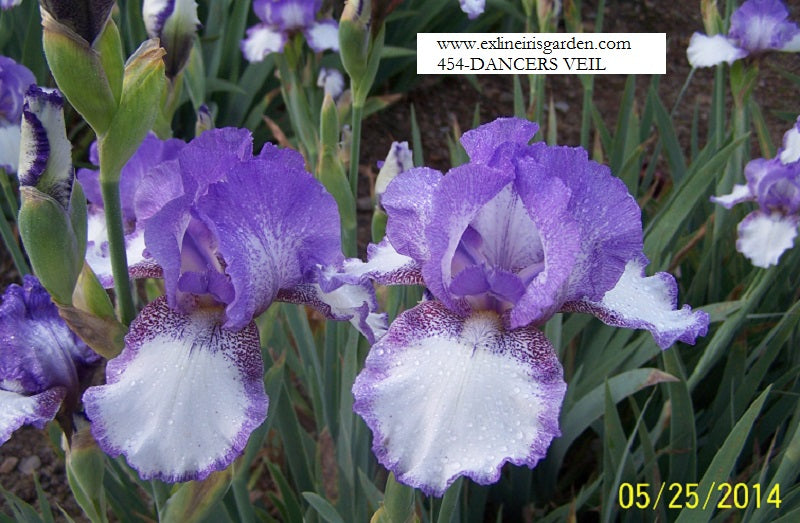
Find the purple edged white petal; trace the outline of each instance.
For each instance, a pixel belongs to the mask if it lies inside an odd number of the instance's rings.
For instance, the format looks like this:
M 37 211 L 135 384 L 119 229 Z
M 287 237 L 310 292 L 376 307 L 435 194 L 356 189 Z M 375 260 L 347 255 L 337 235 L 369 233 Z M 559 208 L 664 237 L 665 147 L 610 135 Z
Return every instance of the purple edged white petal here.
M 692 67 L 711 67 L 725 62 L 729 64 L 744 57 L 748 54 L 746 50 L 740 48 L 732 41 L 723 35 L 717 35 L 709 36 L 699 33 L 694 33 L 690 40 L 687 50 L 688 61 Z
M 737 250 L 746 256 L 756 267 L 767 268 L 773 265 L 777 265 L 780 257 L 784 252 L 792 247 L 796 236 L 800 217 L 793 215 L 785 216 L 779 213 L 765 213 L 761 211 L 755 211 L 746 216 L 738 225 L 738 237 L 736 245 Z
M 370 244 L 367 249 L 367 263 L 355 258 L 345 260 L 341 268 L 329 267 L 322 271 L 321 280 L 322 289 L 329 291 L 345 283 L 356 284 L 371 280 L 383 285 L 424 285 L 419 263 L 412 258 L 398 253 L 385 237 L 379 244 Z
M 245 59 L 251 62 L 261 62 L 269 53 L 281 52 L 287 40 L 287 34 L 270 26 L 262 24 L 247 28 L 246 39 L 242 40 L 240 46 Z
M 47 422 L 54 419 L 66 394 L 66 388 L 58 387 L 30 396 L 10 391 L 4 390 L 6 384 L 0 382 L 0 446 L 8 441 L 14 431 L 24 425 L 32 425 L 38 428 L 43 428 Z
M 253 322 L 237 332 L 220 326 L 224 315 L 221 309 L 200 309 L 186 315 L 171 310 L 162 297 L 147 305 L 131 326 L 123 352 L 107 364 L 107 384 L 89 388 L 83 398 L 87 415 L 92 422 L 92 432 L 101 448 L 111 456 L 125 455 L 128 462 L 144 478 L 174 482 L 205 479 L 212 472 L 224 469 L 242 452 L 252 431 L 265 420 L 268 404 L 263 383 L 263 368 L 257 330 Z
M 321 52 L 326 50 L 339 51 L 338 24 L 335 20 L 330 19 L 317 22 L 312 24 L 304 30 L 304 35 L 310 47 L 316 52 Z
M 721 205 L 727 209 L 731 209 L 735 205 L 747 201 L 755 201 L 755 196 L 748 185 L 743 185 L 735 184 L 730 194 L 718 196 L 711 196 L 710 201 Z
M 361 332 L 370 343 L 374 343 L 384 335 L 387 329 L 388 323 L 387 315 L 383 313 L 377 313 L 377 303 L 374 291 L 370 283 L 366 282 L 358 285 L 344 284 L 328 292 L 323 291 L 317 283 L 304 283 L 289 289 L 279 291 L 276 300 L 301 305 L 308 305 L 323 314 L 326 318 L 338 321 L 348 321 Z
M 659 347 L 665 349 L 677 341 L 694 344 L 697 336 L 705 336 L 710 318 L 704 311 L 693 311 L 688 304 L 677 310 L 677 285 L 674 278 L 668 273 L 661 272 L 646 278 L 644 271 L 647 261 L 643 256 L 629 262 L 615 287 L 608 291 L 598 303 L 586 300 L 565 303 L 562 311 L 583 312 L 593 314 L 606 324 L 625 328 L 644 329 L 650 331 Z
M 503 463 L 532 467 L 543 458 L 552 439 L 559 435 L 558 418 L 566 387 L 555 351 L 542 333 L 532 327 L 506 331 L 495 313 L 477 313 L 464 319 L 453 314 L 437 301 L 422 303 L 398 316 L 382 340 L 373 346 L 353 387 L 355 397 L 354 410 L 363 417 L 373 433 L 373 450 L 379 461 L 396 475 L 399 481 L 439 497 L 458 476 L 468 476 L 481 485 L 498 481 Z

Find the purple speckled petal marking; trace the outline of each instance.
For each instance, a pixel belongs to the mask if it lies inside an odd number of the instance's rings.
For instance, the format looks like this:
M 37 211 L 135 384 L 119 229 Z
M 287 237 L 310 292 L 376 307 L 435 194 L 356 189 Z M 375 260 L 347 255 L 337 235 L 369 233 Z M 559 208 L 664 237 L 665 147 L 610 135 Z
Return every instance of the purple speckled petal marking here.
M 212 472 L 224 469 L 242 452 L 250 435 L 266 418 L 268 403 L 263 384 L 263 370 L 257 328 L 252 322 L 238 332 L 221 327 L 224 312 L 220 309 L 198 309 L 188 316 L 171 310 L 163 297 L 148 304 L 131 326 L 123 353 L 108 363 L 106 371 L 107 384 L 88 388 L 83 398 L 87 415 L 92 422 L 92 432 L 101 448 L 111 456 L 125 455 L 128 462 L 143 478 L 175 482 L 204 479 Z
M 647 261 L 643 256 L 629 262 L 615 287 L 607 292 L 600 302 L 585 301 L 570 301 L 563 306 L 562 311 L 591 313 L 608 325 L 649 330 L 660 348 L 665 349 L 677 341 L 694 344 L 697 336 L 705 336 L 710 318 L 704 311 L 693 311 L 688 304 L 677 310 L 677 285 L 674 278 L 669 274 L 662 272 L 646 278 L 644 271 Z
M 483 312 L 464 318 L 458 317 L 436 300 L 422 303 L 400 315 L 383 338 L 373 346 L 353 387 L 355 397 L 354 410 L 363 417 L 373 433 L 373 450 L 380 463 L 395 473 L 398 480 L 431 495 L 441 496 L 458 476 L 468 476 L 481 485 L 498 481 L 503 463 L 533 467 L 544 457 L 552 439 L 559 435 L 558 418 L 566 387 L 555 351 L 541 332 L 532 327 L 506 331 L 496 313 Z

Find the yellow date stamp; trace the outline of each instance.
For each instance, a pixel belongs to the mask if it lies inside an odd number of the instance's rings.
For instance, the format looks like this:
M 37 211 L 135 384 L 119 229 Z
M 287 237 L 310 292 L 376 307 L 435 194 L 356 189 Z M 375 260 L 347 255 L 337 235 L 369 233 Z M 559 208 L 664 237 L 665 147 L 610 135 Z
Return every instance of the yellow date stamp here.
M 746 483 L 712 482 L 710 486 L 702 488 L 699 483 L 662 483 L 658 486 L 647 483 L 625 483 L 620 484 L 618 491 L 618 504 L 623 509 L 655 510 L 662 506 L 669 509 L 694 509 L 705 510 L 709 508 L 724 509 L 745 509 L 752 507 L 759 509 L 764 504 L 778 509 L 781 504 L 781 490 L 779 484 L 765 487 L 757 483 L 751 485 Z M 766 494 L 765 499 L 761 494 Z

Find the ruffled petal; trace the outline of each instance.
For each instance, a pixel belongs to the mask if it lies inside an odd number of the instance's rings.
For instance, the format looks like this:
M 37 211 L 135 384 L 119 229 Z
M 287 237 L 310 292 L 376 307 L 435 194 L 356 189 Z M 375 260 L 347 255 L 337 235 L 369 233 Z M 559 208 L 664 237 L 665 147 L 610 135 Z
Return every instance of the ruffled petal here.
M 694 33 L 690 40 L 690 43 L 687 49 L 687 55 L 689 62 L 692 67 L 712 67 L 724 62 L 730 64 L 737 60 L 746 57 L 748 52 L 736 46 L 734 42 L 722 35 L 715 35 L 710 37 L 700 33 Z
M 527 145 L 535 135 L 539 128 L 538 124 L 518 118 L 500 118 L 464 133 L 461 138 L 460 142 L 473 162 L 487 164 L 491 161 L 497 150 L 502 144 L 511 143 L 523 146 Z
M 106 371 L 107 384 L 88 388 L 83 398 L 87 415 L 92 422 L 92 432 L 100 447 L 111 456 L 125 455 L 128 462 L 145 479 L 158 479 L 168 482 L 202 480 L 211 473 L 226 468 L 243 450 L 251 432 L 265 420 L 268 404 L 263 383 L 263 367 L 257 330 L 253 322 L 237 332 L 221 327 L 223 312 L 219 309 L 202 309 L 186 315 L 173 311 L 162 297 L 148 304 L 131 326 L 123 353 L 108 363 Z
M 781 48 L 799 32 L 796 24 L 788 21 L 788 11 L 781 0 L 747 0 L 731 15 L 729 38 L 736 40 L 739 46 L 752 53 Z
M 388 326 L 388 319 L 386 314 L 376 312 L 378 308 L 374 290 L 370 284 L 353 285 L 345 284 L 329 292 L 324 292 L 317 283 L 305 283 L 290 289 L 281 290 L 276 297 L 278 301 L 310 306 L 323 314 L 326 318 L 341 321 L 348 321 L 361 332 L 370 343 L 374 343 L 384 335 Z
M 29 396 L 0 389 L 0 446 L 9 440 L 13 432 L 22 426 L 28 424 L 41 429 L 55 417 L 66 394 L 66 389 L 62 387 L 56 387 L 35 395 Z M 4 383 L 0 382 L 1 388 Z
M 721 205 L 727 209 L 731 209 L 735 205 L 747 201 L 751 201 L 755 200 L 755 196 L 748 185 L 743 185 L 735 184 L 730 194 L 719 196 L 711 196 L 710 201 Z
M 566 303 L 561 310 L 569 312 L 583 312 L 592 314 L 608 325 L 637 329 L 645 329 L 651 332 L 657 344 L 664 349 L 679 341 L 694 345 L 697 336 L 705 336 L 710 318 L 704 311 L 693 311 L 688 304 L 677 310 L 677 285 L 674 278 L 668 273 L 661 272 L 646 278 L 644 271 L 647 261 L 643 256 L 629 262 L 615 287 L 607 292 L 601 302 L 575 301 Z
M 316 52 L 321 52 L 327 50 L 339 51 L 338 24 L 335 20 L 324 20 L 319 22 L 314 23 L 303 31 L 306 39 L 310 47 Z
M 425 231 L 431 218 L 434 192 L 443 178 L 442 173 L 429 168 L 421 167 L 409 170 L 397 176 L 387 187 L 381 198 L 381 204 L 386 209 L 388 217 L 386 232 L 386 236 L 397 251 L 402 254 L 413 258 L 421 263 L 428 258 L 429 254 Z
M 552 439 L 559 435 L 558 418 L 566 387 L 559 362 L 551 345 L 541 332 L 531 327 L 509 331 L 504 330 L 498 316 L 491 313 L 479 313 L 464 319 L 457 317 L 437 301 L 422 303 L 400 315 L 394 322 L 386 336 L 370 350 L 365 366 L 353 386 L 355 398 L 354 409 L 373 431 L 373 450 L 379 461 L 396 475 L 399 481 L 439 497 L 458 476 L 466 476 L 481 484 L 497 482 L 504 463 L 533 467 L 543 458 Z
M 256 315 L 264 311 L 275 298 L 280 289 L 290 289 L 303 282 L 305 277 L 318 266 L 336 265 L 342 258 L 341 251 L 338 210 L 335 201 L 319 182 L 304 170 L 292 168 L 278 157 L 274 160 L 262 156 L 257 159 L 243 163 L 223 181 L 209 186 L 207 195 L 198 202 L 198 210 L 208 217 L 208 225 L 214 232 L 219 241 L 219 251 L 227 265 L 225 272 L 230 278 L 236 295 L 227 308 L 228 320 L 226 324 L 229 328 L 239 328 L 245 325 Z
M 345 283 L 356 284 L 371 280 L 383 285 L 424 285 L 421 272 L 421 267 L 413 258 L 398 253 L 385 237 L 379 244 L 370 244 L 367 248 L 367 263 L 355 258 L 345 260 L 341 268 L 329 267 L 322 272 L 320 284 L 324 290 L 330 291 Z
M 765 268 L 773 265 L 777 265 L 780 257 L 784 252 L 792 247 L 796 236 L 800 216 L 785 216 L 778 213 L 767 214 L 761 211 L 756 211 L 743 218 L 738 227 L 738 239 L 736 245 L 737 250 L 746 256 L 755 266 Z
M 288 38 L 285 33 L 268 25 L 260 24 L 247 29 L 246 38 L 242 40 L 240 46 L 245 59 L 251 62 L 260 62 L 269 54 L 275 52 L 282 52 L 284 46 Z
M 549 146 L 539 142 L 525 149 L 525 156 L 516 160 L 517 180 L 520 195 L 530 209 L 537 200 L 542 181 L 551 177 L 558 178 L 571 193 L 567 215 L 578 224 L 579 230 L 580 251 L 571 270 L 571 274 L 560 299 L 564 301 L 587 299 L 598 302 L 606 292 L 614 286 L 623 272 L 628 261 L 642 253 L 642 234 L 641 211 L 636 201 L 619 178 L 613 176 L 609 168 L 589 160 L 587 151 L 581 148 Z M 549 228 L 561 226 L 559 221 L 547 226 Z

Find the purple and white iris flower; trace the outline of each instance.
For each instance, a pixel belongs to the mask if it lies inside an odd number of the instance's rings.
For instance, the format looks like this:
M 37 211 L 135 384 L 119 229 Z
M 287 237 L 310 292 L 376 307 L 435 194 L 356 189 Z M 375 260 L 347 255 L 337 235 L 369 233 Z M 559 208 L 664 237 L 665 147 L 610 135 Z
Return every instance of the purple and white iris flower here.
M 793 246 L 800 220 L 800 116 L 795 125 L 783 135 L 783 144 L 776 157 L 771 159 L 760 158 L 750 161 L 745 167 L 746 185 L 735 185 L 730 194 L 711 198 L 713 202 L 718 203 L 729 209 L 736 204 L 747 201 L 754 201 L 758 203 L 759 209 L 748 214 L 739 224 L 736 249 L 743 254 L 757 267 L 765 268 L 778 264 L 781 255 Z
M 566 386 L 556 352 L 539 327 L 558 311 L 590 312 L 609 325 L 650 330 L 660 348 L 666 348 L 679 340 L 690 344 L 707 331 L 708 314 L 686 307 L 676 310 L 677 286 L 673 277 L 663 272 L 646 278 L 640 209 L 622 182 L 605 167 L 589 160 L 584 149 L 529 143 L 539 126 L 517 118 L 500 119 L 464 134 L 461 141 L 471 161 L 444 174 L 428 168 L 414 168 L 398 175 L 388 186 L 381 201 L 388 214 L 386 237 L 379 245 L 370 245 L 368 262 L 347 261 L 344 274 L 333 276 L 325 283 L 330 286 L 370 278 L 381 284 L 425 284 L 433 298 L 401 314 L 372 348 L 353 387 L 355 411 L 363 417 L 373 433 L 373 450 L 380 462 L 402 482 L 438 497 L 460 475 L 484 485 L 497 481 L 504 463 L 534 467 L 559 432 L 558 417 Z
M 727 35 L 720 34 L 709 36 L 699 33 L 693 33 L 687 52 L 688 60 L 693 67 L 711 67 L 726 61 L 729 65 L 739 59 L 769 51 L 800 52 L 800 30 L 796 24 L 788 20 L 789 12 L 780 0 L 747 0 L 731 15 L 730 28 Z
M 162 189 L 142 182 L 148 175 L 149 171 L 163 162 L 176 159 L 186 142 L 177 139 L 161 140 L 150 133 L 121 170 L 120 183 L 120 191 L 127 258 L 130 273 L 134 277 L 157 276 L 159 272 L 155 263 L 146 251 L 144 240 L 144 220 L 151 215 L 154 210 L 148 205 L 152 200 L 145 191 Z M 86 261 L 95 273 L 104 288 L 113 288 L 114 284 L 109 251 L 107 230 L 99 177 L 99 170 L 78 169 L 77 176 L 90 203 L 88 210 L 88 235 Z M 99 166 L 97 146 L 94 142 L 90 148 L 90 162 Z
M 338 100 L 338 99 L 344 91 L 345 85 L 344 77 L 338 69 L 321 67 L 319 73 L 317 80 L 317 86 L 322 88 L 325 95 L 330 95 L 334 100 Z
M 306 171 L 301 154 L 266 144 L 258 156 L 253 156 L 251 135 L 247 130 L 229 128 L 208 130 L 181 149 L 176 157 L 149 170 L 136 189 L 135 209 L 138 222 L 144 221 L 145 248 L 162 269 L 166 294 L 147 305 L 131 325 L 122 354 L 107 364 L 105 385 L 89 388 L 82 399 L 99 447 L 112 456 L 123 455 L 142 477 L 172 482 L 203 479 L 212 472 L 227 467 L 243 449 L 251 432 L 265 420 L 268 402 L 263 383 L 263 366 L 258 332 L 253 320 L 276 300 L 313 305 L 331 319 L 352 321 L 372 343 L 385 330 L 386 316 L 377 314 L 374 292 L 369 285 L 348 285 L 325 293 L 316 281 L 324 269 L 342 264 L 338 210 L 334 198 Z
M 24 66 L 5 56 L 0 56 L 0 168 L 12 173 L 17 173 L 20 150 L 20 126 L 22 114 L 24 95 L 29 85 L 37 83 L 31 71 Z
M 142 7 L 142 13 L 148 36 L 152 38 L 159 38 L 162 47 L 166 50 L 165 63 L 165 71 L 168 78 L 173 78 L 183 69 L 189 58 L 193 43 L 194 36 L 200 24 L 197 13 L 197 3 L 193 0 L 144 0 Z
M 248 28 L 246 37 L 241 43 L 241 49 L 246 59 L 251 62 L 261 61 L 270 53 L 282 51 L 290 35 L 296 32 L 303 32 L 307 42 L 314 51 L 319 52 L 330 49 L 338 52 L 338 24 L 332 18 L 317 20 L 317 15 L 322 5 L 322 0 L 253 0 L 253 10 L 262 23 Z
M 458 0 L 462 11 L 467 14 L 469 19 L 475 19 L 484 12 L 485 6 L 485 0 Z
M 60 316 L 48 293 L 34 276 L 26 275 L 22 286 L 12 284 L 7 288 L 0 306 L 0 445 L 6 442 L 15 430 L 27 424 L 42 428 L 55 417 L 62 405 L 73 410 L 79 398 L 81 382 L 101 358 L 84 344 L 67 326 Z

